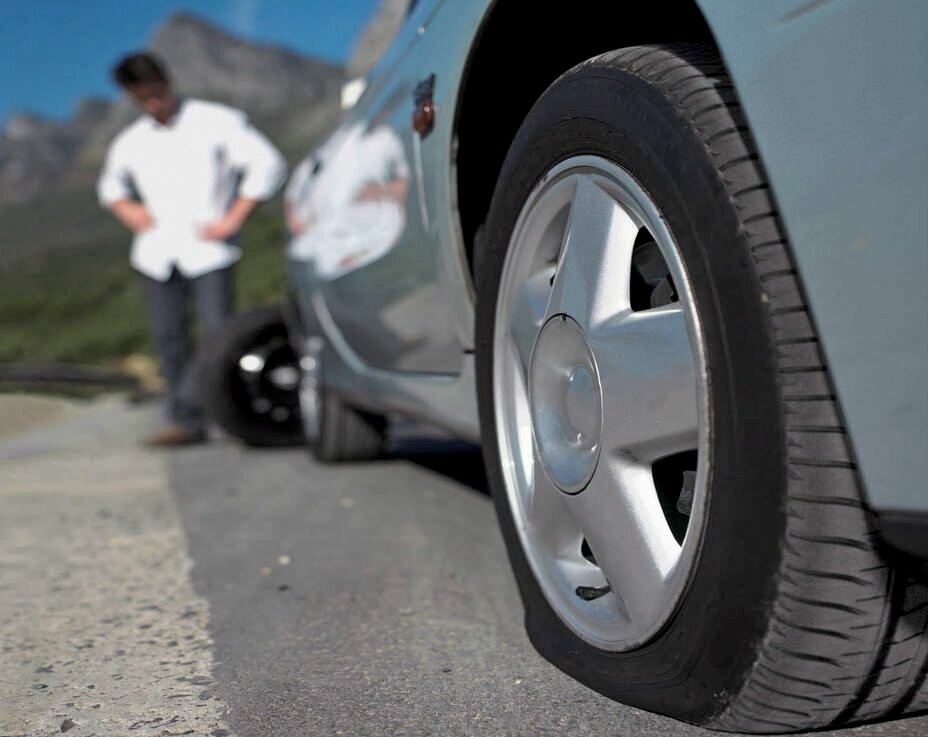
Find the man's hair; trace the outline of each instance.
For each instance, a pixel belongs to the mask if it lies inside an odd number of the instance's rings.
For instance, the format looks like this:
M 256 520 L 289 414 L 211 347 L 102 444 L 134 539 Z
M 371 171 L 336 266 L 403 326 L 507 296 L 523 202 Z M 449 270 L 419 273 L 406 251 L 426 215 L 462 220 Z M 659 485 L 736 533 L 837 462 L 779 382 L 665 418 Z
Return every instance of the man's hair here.
M 163 62 L 151 53 L 145 52 L 141 52 L 126 55 L 115 65 L 112 71 L 113 78 L 118 85 L 124 88 L 141 84 L 155 82 L 168 82 L 169 78 L 166 68 Z

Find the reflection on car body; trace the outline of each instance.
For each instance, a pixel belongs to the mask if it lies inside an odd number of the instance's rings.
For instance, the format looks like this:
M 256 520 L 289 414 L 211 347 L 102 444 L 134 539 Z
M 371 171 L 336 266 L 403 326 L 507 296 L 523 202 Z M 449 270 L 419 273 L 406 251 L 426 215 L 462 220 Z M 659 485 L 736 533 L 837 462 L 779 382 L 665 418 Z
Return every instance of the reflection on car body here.
M 294 173 L 285 195 L 288 224 L 292 234 L 288 250 L 289 257 L 296 261 L 310 262 L 319 278 L 334 279 L 383 257 L 399 240 L 405 226 L 405 202 L 409 189 L 409 169 L 401 141 L 389 126 L 383 125 L 372 128 L 363 123 L 356 123 L 335 140 L 332 148 L 302 162 Z

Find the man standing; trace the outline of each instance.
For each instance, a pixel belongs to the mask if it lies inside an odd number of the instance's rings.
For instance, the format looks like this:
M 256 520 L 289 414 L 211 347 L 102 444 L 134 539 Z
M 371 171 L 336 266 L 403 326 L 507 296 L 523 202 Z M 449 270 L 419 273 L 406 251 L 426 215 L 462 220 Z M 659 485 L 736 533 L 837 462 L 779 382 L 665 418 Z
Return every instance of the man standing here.
M 238 111 L 224 105 L 177 96 L 163 63 L 149 53 L 136 53 L 122 59 L 113 70 L 113 78 L 136 102 L 145 114 L 121 132 L 111 144 L 97 187 L 100 202 L 134 234 L 130 263 L 141 274 L 150 315 L 153 338 L 168 389 L 168 424 L 145 441 L 152 446 L 171 446 L 203 441 L 207 437 L 199 401 L 198 370 L 188 335 L 187 302 L 192 298 L 198 314 L 200 339 L 206 341 L 233 309 L 232 265 L 241 257 L 236 236 L 257 204 L 271 197 L 283 181 L 287 168 L 279 151 Z

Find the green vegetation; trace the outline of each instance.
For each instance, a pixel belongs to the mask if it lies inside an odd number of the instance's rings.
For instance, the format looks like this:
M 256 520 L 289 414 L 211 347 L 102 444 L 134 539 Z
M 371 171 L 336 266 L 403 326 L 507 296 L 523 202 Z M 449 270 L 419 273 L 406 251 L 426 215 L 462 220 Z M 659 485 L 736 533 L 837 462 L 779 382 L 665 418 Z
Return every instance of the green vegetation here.
M 55 361 L 109 365 L 134 352 L 150 353 L 146 313 L 136 276 L 128 264 L 129 236 L 104 213 L 97 209 L 91 193 L 85 190 L 81 193 L 69 192 L 39 204 L 35 203 L 0 210 L 0 362 L 42 362 Z M 242 235 L 243 257 L 236 272 L 239 309 L 281 301 L 285 294 L 284 253 L 285 236 L 280 201 L 274 201 L 257 210 Z

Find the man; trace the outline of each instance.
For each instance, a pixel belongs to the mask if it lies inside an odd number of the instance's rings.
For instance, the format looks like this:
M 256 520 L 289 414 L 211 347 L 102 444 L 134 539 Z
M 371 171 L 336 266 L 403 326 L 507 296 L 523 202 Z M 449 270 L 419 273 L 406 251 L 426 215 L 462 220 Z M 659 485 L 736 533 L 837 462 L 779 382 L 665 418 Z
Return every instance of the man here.
M 205 426 L 198 397 L 198 371 L 188 336 L 187 302 L 192 298 L 198 314 L 200 339 L 206 341 L 233 309 L 232 267 L 241 255 L 235 238 L 258 203 L 272 196 L 283 181 L 287 167 L 279 151 L 258 131 L 250 126 L 244 114 L 227 106 L 178 96 L 162 63 L 150 53 L 136 53 L 123 58 L 113 70 L 113 78 L 135 101 L 145 115 L 122 131 L 111 144 L 98 184 L 98 198 L 134 235 L 130 262 L 142 276 L 154 341 L 168 389 L 168 424 L 145 441 L 152 446 L 174 446 L 206 440 Z

